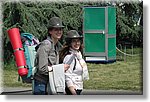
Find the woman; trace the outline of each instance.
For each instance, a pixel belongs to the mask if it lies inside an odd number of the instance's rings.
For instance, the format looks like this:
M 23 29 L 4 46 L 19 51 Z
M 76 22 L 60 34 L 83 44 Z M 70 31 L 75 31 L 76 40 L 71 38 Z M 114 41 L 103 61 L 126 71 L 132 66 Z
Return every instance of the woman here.
M 89 78 L 89 76 L 87 66 L 83 58 L 82 57 L 81 50 L 82 52 L 82 41 L 83 37 L 79 35 L 77 31 L 75 30 L 71 30 L 67 32 L 66 42 L 63 48 L 60 53 L 60 62 L 63 62 L 65 64 L 70 64 L 70 67 L 65 73 L 66 90 L 66 94 L 69 95 L 80 95 L 83 89 L 83 80 L 88 80 Z

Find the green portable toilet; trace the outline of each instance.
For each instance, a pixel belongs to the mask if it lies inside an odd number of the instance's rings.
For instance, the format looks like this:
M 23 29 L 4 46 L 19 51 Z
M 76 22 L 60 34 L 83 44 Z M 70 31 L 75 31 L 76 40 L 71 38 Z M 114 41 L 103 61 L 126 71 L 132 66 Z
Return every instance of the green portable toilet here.
M 116 9 L 117 8 L 108 6 L 106 7 L 83 7 L 83 34 L 84 38 L 83 41 L 84 47 L 83 52 L 85 59 L 85 61 L 90 62 L 90 61 L 109 62 L 115 62 L 116 60 Z

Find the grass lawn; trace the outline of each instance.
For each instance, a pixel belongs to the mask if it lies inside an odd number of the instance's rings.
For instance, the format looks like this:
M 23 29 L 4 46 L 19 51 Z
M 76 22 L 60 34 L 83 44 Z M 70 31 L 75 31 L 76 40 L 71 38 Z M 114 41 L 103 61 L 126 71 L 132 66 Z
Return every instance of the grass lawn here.
M 88 64 L 89 72 L 90 76 L 90 80 L 85 82 L 84 85 L 85 88 L 89 89 L 93 89 L 110 90 L 108 89 L 115 90 L 141 90 L 142 86 L 142 63 L 138 61 L 133 61 L 135 62 L 129 61 L 126 62 L 122 61 L 118 61 L 112 64 Z
M 84 82 L 84 88 L 87 89 L 91 89 L 110 90 L 129 90 L 138 91 L 142 91 L 143 85 L 143 74 L 143 68 L 142 61 L 143 63 L 142 55 L 138 55 L 133 57 L 129 56 L 126 57 L 126 60 L 124 60 L 124 56 L 120 61 L 120 56 L 117 56 L 117 61 L 113 63 L 109 64 L 101 64 L 87 63 L 89 71 L 90 79 L 91 80 L 85 81 Z M 15 62 L 12 62 L 12 63 L 8 65 L 4 65 L 3 78 L 4 76 L 4 87 L 31 87 L 31 84 L 26 84 L 21 82 L 23 81 L 18 81 L 18 76 L 17 69 L 15 66 Z M 133 52 L 136 53 L 141 53 L 142 51 L 142 49 L 137 49 Z

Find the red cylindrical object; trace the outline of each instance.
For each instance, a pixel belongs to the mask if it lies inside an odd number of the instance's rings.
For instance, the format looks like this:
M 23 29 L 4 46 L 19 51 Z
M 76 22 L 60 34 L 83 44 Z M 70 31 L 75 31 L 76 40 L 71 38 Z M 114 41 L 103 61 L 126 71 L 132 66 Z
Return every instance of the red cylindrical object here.
M 19 68 L 18 71 L 19 75 L 22 76 L 26 76 L 28 73 L 28 69 L 26 68 Z
M 22 50 L 18 50 L 14 52 L 16 62 L 17 66 L 17 67 L 24 66 L 26 65 L 25 56 L 24 55 L 24 51 Z
M 23 48 L 21 40 L 20 33 L 18 28 L 11 28 L 13 29 L 9 29 L 8 32 L 9 38 L 14 51 L 15 58 L 17 67 L 18 67 L 18 74 L 21 76 L 26 76 L 28 73 L 28 71 L 26 67 L 26 62 L 24 54 L 24 51 L 20 49 Z
M 22 48 L 23 47 L 22 44 L 19 30 L 18 28 L 11 28 L 13 29 L 9 29 L 8 32 L 9 38 L 11 42 L 12 46 L 14 50 L 18 48 Z

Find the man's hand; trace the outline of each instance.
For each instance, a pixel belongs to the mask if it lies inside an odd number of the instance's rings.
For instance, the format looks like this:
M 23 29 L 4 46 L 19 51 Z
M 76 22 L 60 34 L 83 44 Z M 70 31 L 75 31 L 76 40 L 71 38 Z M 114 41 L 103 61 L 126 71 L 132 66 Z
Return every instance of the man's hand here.
M 51 66 L 48 66 L 48 70 L 50 73 L 53 69 Z
M 67 71 L 70 67 L 70 65 L 66 64 L 64 64 L 64 71 Z

